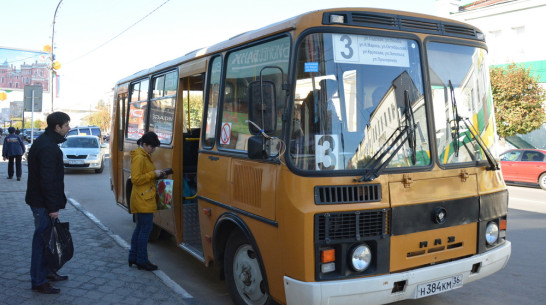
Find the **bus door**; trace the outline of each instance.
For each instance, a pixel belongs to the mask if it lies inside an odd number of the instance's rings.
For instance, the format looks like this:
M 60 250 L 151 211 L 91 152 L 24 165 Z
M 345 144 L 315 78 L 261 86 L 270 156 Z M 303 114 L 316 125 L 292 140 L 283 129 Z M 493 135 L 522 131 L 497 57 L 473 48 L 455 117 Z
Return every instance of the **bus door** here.
M 179 153 L 181 159 L 180 164 L 181 169 L 180 174 L 181 183 L 180 187 L 182 195 L 182 208 L 178 209 L 181 221 L 178 225 L 178 231 L 182 234 L 176 237 L 181 241 L 180 246 L 198 259 L 203 260 L 203 253 L 198 215 L 197 198 L 197 163 L 199 146 L 201 119 L 203 107 L 203 99 L 205 72 L 205 60 L 199 60 L 180 67 L 179 94 L 183 108 L 182 129 L 182 141 Z
M 125 199 L 125 182 L 123 170 L 124 142 L 124 130 L 128 97 L 127 86 L 118 88 L 117 102 L 116 105 L 117 108 L 115 113 L 117 114 L 115 118 L 115 130 L 110 131 L 116 134 L 110 138 L 114 141 L 110 141 L 110 162 L 112 170 L 111 173 L 112 185 L 120 188 L 113 193 L 116 194 L 116 202 L 128 209 L 128 203 Z M 113 167 L 117 167 L 114 171 Z M 125 88 L 124 92 L 121 91 Z

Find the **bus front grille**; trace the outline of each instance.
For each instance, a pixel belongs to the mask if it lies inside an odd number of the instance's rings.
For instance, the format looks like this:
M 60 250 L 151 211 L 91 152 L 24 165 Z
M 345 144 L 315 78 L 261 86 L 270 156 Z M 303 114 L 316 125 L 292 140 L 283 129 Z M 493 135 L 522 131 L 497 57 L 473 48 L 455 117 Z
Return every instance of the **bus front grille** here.
M 443 27 L 446 35 L 457 36 L 465 37 L 469 37 L 471 38 L 476 36 L 477 34 L 475 30 L 471 28 L 455 25 L 451 25 L 445 24 Z
M 356 185 L 334 186 L 315 186 L 315 204 L 337 204 L 354 203 L 377 202 L 381 201 L 381 184 L 368 184 L 366 185 Z
M 402 18 L 400 24 L 401 29 L 407 30 L 424 31 L 434 33 L 436 33 L 440 31 L 440 25 L 436 22 L 429 22 L 425 20 L 419 19 L 418 19 Z
M 379 27 L 388 28 L 396 28 L 397 24 L 395 16 L 383 14 L 365 13 L 356 13 L 356 12 L 352 14 L 352 22 L 360 24 L 370 26 L 374 25 Z
M 388 209 L 382 209 L 380 210 L 368 210 L 347 212 L 327 213 L 315 215 L 316 239 L 319 243 L 325 243 L 361 240 L 361 239 L 380 238 L 387 236 L 390 232 L 390 223 L 389 218 L 390 214 Z
M 339 15 L 346 16 L 347 20 L 343 24 L 354 26 L 367 27 L 394 30 L 425 33 L 447 36 L 468 38 L 483 41 L 485 36 L 475 28 L 463 24 L 453 23 L 426 18 L 412 17 L 386 13 L 372 12 L 350 12 L 344 11 L 342 12 L 326 12 L 323 16 L 323 24 L 332 24 L 341 25 L 336 21 L 330 21 L 330 15 Z

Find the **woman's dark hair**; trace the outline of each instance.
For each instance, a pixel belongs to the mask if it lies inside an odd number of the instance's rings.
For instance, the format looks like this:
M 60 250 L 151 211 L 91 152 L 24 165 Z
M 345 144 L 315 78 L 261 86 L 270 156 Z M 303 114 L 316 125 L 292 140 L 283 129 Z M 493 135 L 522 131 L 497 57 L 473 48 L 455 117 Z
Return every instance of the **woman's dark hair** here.
M 53 129 L 58 125 L 61 127 L 66 123 L 70 121 L 70 119 L 69 115 L 63 112 L 54 112 L 50 114 L 46 117 L 48 128 Z
M 141 146 L 144 142 L 145 143 L 154 147 L 156 147 L 160 146 L 160 142 L 156 133 L 149 131 L 150 132 L 146 132 L 137 142 L 137 145 Z

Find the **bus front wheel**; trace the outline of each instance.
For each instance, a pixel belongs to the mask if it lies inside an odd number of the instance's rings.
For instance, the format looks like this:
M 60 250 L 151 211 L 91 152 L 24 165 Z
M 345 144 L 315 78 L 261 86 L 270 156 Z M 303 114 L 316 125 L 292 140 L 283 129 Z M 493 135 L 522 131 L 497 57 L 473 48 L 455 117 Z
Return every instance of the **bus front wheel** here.
M 263 305 L 272 303 L 265 284 L 265 280 L 262 274 L 260 263 L 255 250 L 249 241 L 238 231 L 233 231 L 227 241 L 224 259 L 224 269 L 227 286 L 233 301 L 238 305 Z

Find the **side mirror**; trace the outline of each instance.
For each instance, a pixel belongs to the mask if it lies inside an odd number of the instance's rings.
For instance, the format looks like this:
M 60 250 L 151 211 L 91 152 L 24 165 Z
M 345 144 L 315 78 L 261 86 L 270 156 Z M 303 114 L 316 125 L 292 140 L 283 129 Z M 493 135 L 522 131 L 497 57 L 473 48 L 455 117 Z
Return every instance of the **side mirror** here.
M 262 128 L 265 133 L 270 133 L 276 130 L 276 125 L 277 121 L 276 116 L 276 93 L 275 84 L 271 81 L 254 81 L 249 84 L 249 120 L 251 121 L 261 128 Z M 249 122 L 249 130 L 253 135 L 257 135 L 262 132 L 253 124 Z
M 282 148 L 282 144 L 280 139 L 276 138 L 268 138 L 261 135 L 251 136 L 248 140 L 248 145 L 247 149 L 248 157 L 255 160 L 266 160 L 271 158 L 279 154 Z
M 259 160 L 264 160 L 268 158 L 268 152 L 267 154 L 266 144 L 268 140 L 261 135 L 253 135 L 255 136 L 251 136 L 248 140 L 248 156 L 250 159 Z

